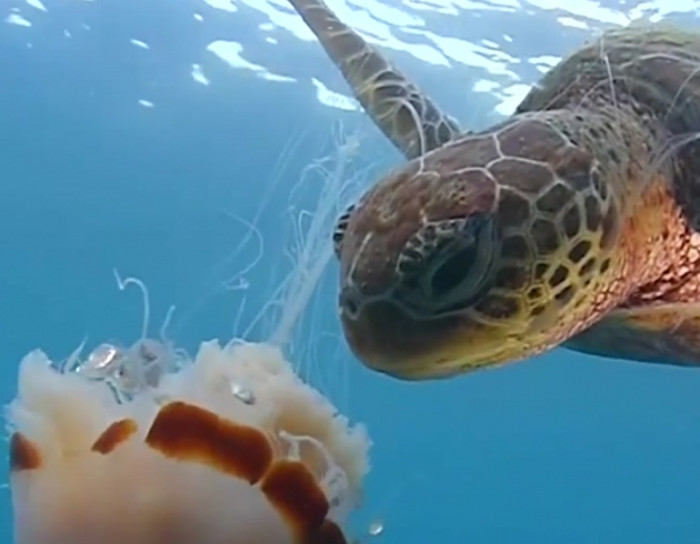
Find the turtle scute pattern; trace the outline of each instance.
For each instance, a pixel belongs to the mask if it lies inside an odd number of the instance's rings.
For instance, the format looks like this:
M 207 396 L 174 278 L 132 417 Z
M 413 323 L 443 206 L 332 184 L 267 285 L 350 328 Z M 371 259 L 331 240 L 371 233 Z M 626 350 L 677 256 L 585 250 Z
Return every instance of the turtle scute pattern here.
M 491 292 L 473 307 L 481 318 L 503 326 L 510 326 L 502 319 L 513 317 L 527 322 L 543 313 L 550 303 L 562 308 L 575 300 L 577 294 L 590 284 L 596 274 L 606 274 L 610 267 L 609 251 L 614 240 L 617 218 L 616 207 L 607 183 L 589 153 L 576 146 L 561 132 L 539 120 L 524 120 L 509 124 L 489 136 L 499 154 L 486 167 L 488 174 L 495 179 L 499 188 L 496 214 L 502 237 L 499 262 Z
M 520 114 L 488 130 L 463 137 L 406 164 L 372 188 L 343 221 L 335 237 L 341 264 L 341 314 L 347 336 L 362 359 L 381 366 L 406 359 L 406 366 L 427 371 L 429 361 L 453 361 L 451 369 L 459 371 L 534 355 L 562 342 L 581 331 L 624 300 L 655 271 L 645 264 L 650 259 L 648 246 L 659 247 L 652 239 L 662 220 L 652 193 L 668 191 L 668 184 L 650 176 L 652 133 L 624 108 L 609 108 L 587 113 L 565 110 Z M 410 354 L 396 347 L 400 338 L 410 337 Z
M 653 144 L 648 151 L 659 157 L 663 154 L 675 161 L 676 169 L 670 177 L 678 203 L 695 229 L 700 229 L 700 177 L 695 175 L 700 169 L 700 98 L 700 32 L 663 24 L 650 25 L 638 25 L 606 32 L 602 37 L 577 51 L 545 75 L 517 108 L 517 113 L 568 108 L 589 112 L 612 105 L 627 111 L 639 122 L 643 123 L 653 136 Z
M 358 214 L 346 215 L 336 234 L 339 250 L 347 224 L 352 219 L 356 231 L 379 233 L 375 248 L 366 248 L 354 262 L 353 280 L 358 287 L 376 288 L 372 294 L 387 293 L 395 285 L 392 298 L 418 315 L 429 317 L 452 311 L 467 311 L 474 320 L 491 326 L 524 330 L 551 305 L 559 308 L 584 303 L 586 288 L 593 282 L 604 283 L 614 271 L 612 250 L 618 237 L 621 214 L 614 176 L 630 160 L 610 145 L 601 157 L 600 149 L 595 155 L 589 151 L 601 139 L 613 144 L 621 132 L 603 117 L 541 113 L 521 115 L 485 132 L 458 140 L 412 164 L 368 193 Z M 421 276 L 428 262 L 445 249 L 440 240 L 450 241 L 478 217 L 494 223 L 492 270 L 485 271 L 488 281 L 473 300 L 459 300 L 449 307 L 435 307 L 436 291 L 419 294 Z M 444 264 L 439 270 L 451 270 L 455 282 L 464 277 L 473 260 L 473 255 Z M 396 257 L 383 259 L 386 267 L 378 268 L 375 253 Z M 474 195 L 474 187 L 481 187 L 481 195 Z

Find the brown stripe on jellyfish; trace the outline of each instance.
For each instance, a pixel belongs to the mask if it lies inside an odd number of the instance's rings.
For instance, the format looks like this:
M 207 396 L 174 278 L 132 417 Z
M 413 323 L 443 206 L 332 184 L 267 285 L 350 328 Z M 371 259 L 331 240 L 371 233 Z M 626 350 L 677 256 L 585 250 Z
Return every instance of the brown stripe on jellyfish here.
M 37 446 L 23 434 L 19 432 L 14 432 L 10 438 L 9 445 L 9 457 L 10 471 L 13 472 L 38 469 L 42 465 L 41 453 Z
M 346 544 L 347 540 L 339 526 L 334 522 L 326 518 L 329 510 L 328 500 L 319 483 L 306 465 L 299 461 L 285 460 L 278 460 L 270 468 L 261 482 L 261 489 L 270 502 L 280 514 L 290 525 L 297 537 L 298 544 Z
M 220 417 L 215 413 L 197 406 L 179 401 L 168 403 L 160 409 L 146 437 L 146 443 L 166 456 L 175 459 L 197 461 L 216 468 L 225 473 L 245 480 L 252 484 L 258 482 L 268 470 L 273 458 L 272 447 L 265 433 L 253 427 L 236 423 Z
M 340 527 L 333 521 L 326 519 L 321 526 L 299 540 L 299 544 L 347 544 L 347 541 Z
M 91 451 L 103 454 L 107 454 L 111 452 L 120 445 L 126 441 L 138 431 L 138 424 L 132 419 L 122 419 L 111 424 L 97 439 L 91 447 Z
M 302 462 L 287 460 L 278 460 L 270 468 L 261 483 L 261 488 L 266 497 L 280 513 L 286 519 L 291 523 L 296 531 L 301 534 L 307 534 L 322 524 L 329 510 L 329 504 L 324 492 L 310 470 Z

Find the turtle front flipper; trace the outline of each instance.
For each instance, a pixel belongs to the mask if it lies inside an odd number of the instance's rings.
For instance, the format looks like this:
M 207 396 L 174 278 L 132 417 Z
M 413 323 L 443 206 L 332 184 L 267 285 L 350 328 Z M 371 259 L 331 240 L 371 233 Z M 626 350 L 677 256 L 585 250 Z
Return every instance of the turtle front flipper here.
M 457 121 L 444 113 L 410 81 L 387 61 L 376 49 L 371 46 L 356 32 L 346 25 L 320 0 L 289 0 L 292 5 L 315 35 L 331 59 L 341 71 L 356 97 L 377 125 L 407 159 L 416 158 L 454 139 L 461 134 Z
M 600 322 L 569 340 L 564 346 L 573 350 L 604 357 L 688 367 L 700 366 L 700 303 L 668 303 L 654 306 L 615 310 Z

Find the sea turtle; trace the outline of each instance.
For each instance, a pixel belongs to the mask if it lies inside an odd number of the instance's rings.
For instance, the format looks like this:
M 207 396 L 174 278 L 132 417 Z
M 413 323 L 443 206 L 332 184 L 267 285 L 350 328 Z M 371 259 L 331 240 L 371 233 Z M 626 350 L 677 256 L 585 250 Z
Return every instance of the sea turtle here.
M 369 189 L 339 220 L 334 239 L 340 266 L 340 312 L 345 336 L 355 355 L 369 367 L 400 378 L 416 380 L 443 377 L 530 357 L 558 346 L 606 357 L 690 367 L 700 366 L 700 145 L 700 53 L 700 34 L 666 25 L 636 24 L 606 32 L 558 64 L 531 91 L 509 119 L 479 132 L 464 131 L 401 73 L 318 0 L 290 0 L 338 67 L 368 114 L 408 160 Z

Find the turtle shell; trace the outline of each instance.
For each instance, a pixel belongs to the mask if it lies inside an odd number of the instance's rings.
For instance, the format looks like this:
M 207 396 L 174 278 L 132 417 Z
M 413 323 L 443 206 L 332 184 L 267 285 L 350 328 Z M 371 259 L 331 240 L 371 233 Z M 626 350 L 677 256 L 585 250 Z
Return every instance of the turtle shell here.
M 657 153 L 659 162 L 673 155 L 676 160 L 675 174 L 672 181 L 677 200 L 696 230 L 700 228 L 700 179 L 694 174 L 700 170 L 700 33 L 664 24 L 652 25 L 643 24 L 609 31 L 595 41 L 578 50 L 546 74 L 517 108 L 516 113 L 571 108 L 572 104 L 578 103 L 583 111 L 613 101 L 619 106 L 631 109 L 653 129 L 660 126 L 664 129 L 657 136 L 665 140 Z

